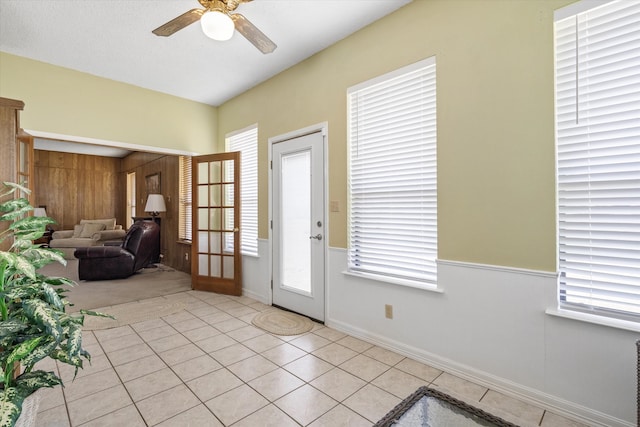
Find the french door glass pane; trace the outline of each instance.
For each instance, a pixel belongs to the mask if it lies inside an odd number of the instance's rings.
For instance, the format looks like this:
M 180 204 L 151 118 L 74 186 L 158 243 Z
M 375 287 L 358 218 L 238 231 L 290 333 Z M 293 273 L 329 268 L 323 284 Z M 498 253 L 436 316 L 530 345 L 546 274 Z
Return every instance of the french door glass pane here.
M 210 247 L 209 252 L 212 253 L 221 253 L 221 233 L 217 232 L 211 232 L 209 233 L 210 239 Z
M 202 276 L 208 276 L 209 271 L 208 266 L 208 258 L 207 254 L 199 254 L 198 257 L 198 274 Z
M 198 166 L 198 183 L 201 184 L 205 184 L 209 182 L 208 175 L 208 163 L 199 163 Z
M 198 206 L 201 207 L 205 207 L 209 205 L 208 191 L 208 187 L 202 185 L 198 187 Z
M 221 209 L 216 208 L 212 208 L 211 210 L 210 208 L 210 229 L 215 230 L 221 230 L 222 226 L 221 219 Z
M 217 255 L 212 255 L 210 256 L 211 264 L 211 272 L 210 276 L 215 277 L 221 277 L 221 256 Z
M 232 182 L 234 179 L 234 162 L 231 160 L 225 160 L 227 161 L 223 161 L 224 175 L 226 177 L 226 181 Z
M 211 162 L 209 163 L 210 167 L 210 171 L 209 182 L 212 183 L 218 183 L 221 181 L 220 168 L 220 162 Z
M 233 279 L 234 277 L 234 260 L 233 256 L 225 256 L 223 257 L 224 263 L 224 267 L 223 265 L 224 270 L 223 277 L 227 279 Z
M 198 234 L 198 252 L 208 252 L 208 245 L 207 232 L 205 231 L 199 231 Z
M 210 205 L 217 206 L 219 206 L 221 203 L 220 190 L 220 186 L 218 185 L 213 185 L 209 187 L 210 191 Z
M 198 210 L 198 229 L 200 230 L 204 230 L 208 229 L 207 215 L 208 209 L 206 208 L 201 208 L 199 209 Z

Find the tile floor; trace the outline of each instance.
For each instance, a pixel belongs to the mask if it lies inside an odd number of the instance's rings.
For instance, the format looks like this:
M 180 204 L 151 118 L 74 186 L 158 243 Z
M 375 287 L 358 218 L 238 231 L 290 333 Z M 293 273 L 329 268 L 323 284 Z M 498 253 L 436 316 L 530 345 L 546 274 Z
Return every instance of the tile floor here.
M 92 362 L 73 379 L 73 368 L 50 360 L 41 362 L 40 368 L 58 371 L 67 386 L 44 390 L 36 425 L 40 427 L 82 426 L 87 427 L 107 426 L 130 427 L 146 426 L 177 427 L 235 426 L 315 426 L 370 426 L 421 385 L 429 385 L 522 426 L 580 426 L 543 408 L 532 406 L 319 324 L 305 335 L 283 337 L 269 334 L 251 325 L 251 319 L 257 312 L 272 308 L 246 297 L 230 297 L 204 292 L 190 291 L 163 297 L 170 300 L 179 300 L 187 306 L 185 310 L 162 318 L 111 329 L 84 332 L 84 346 L 92 354 Z

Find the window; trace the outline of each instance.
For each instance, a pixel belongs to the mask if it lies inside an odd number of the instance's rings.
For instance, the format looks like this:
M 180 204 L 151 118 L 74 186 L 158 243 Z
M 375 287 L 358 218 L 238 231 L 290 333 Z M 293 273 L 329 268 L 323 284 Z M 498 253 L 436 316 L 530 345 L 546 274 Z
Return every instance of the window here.
M 614 317 L 640 320 L 640 1 L 618 1 L 597 4 L 583 1 L 556 11 L 555 22 L 556 123 L 559 298 L 561 307 Z
M 349 170 L 350 240 L 348 267 L 350 272 L 368 275 L 394 282 L 426 288 L 436 285 L 437 236 L 436 137 L 436 58 L 430 58 L 348 89 L 348 134 L 350 150 Z
M 126 219 L 126 226 L 128 230 L 133 224 L 133 218 L 137 216 L 136 209 L 136 172 L 127 173 L 127 203 L 128 215 Z
M 34 161 L 34 148 L 33 137 L 20 129 L 17 136 L 17 175 L 16 182 L 32 190 L 33 191 L 29 194 L 20 193 L 22 197 L 27 198 L 31 204 L 34 204 L 34 191 L 35 186 Z
M 258 256 L 258 249 L 257 245 L 258 235 L 258 187 L 257 160 L 258 130 L 256 125 L 252 127 L 230 134 L 226 138 L 226 151 L 230 152 L 241 151 L 241 170 L 240 174 L 241 190 L 241 236 L 242 254 L 247 255 Z
M 188 241 L 192 241 L 192 158 L 188 156 L 179 156 L 179 226 L 178 235 L 179 239 Z

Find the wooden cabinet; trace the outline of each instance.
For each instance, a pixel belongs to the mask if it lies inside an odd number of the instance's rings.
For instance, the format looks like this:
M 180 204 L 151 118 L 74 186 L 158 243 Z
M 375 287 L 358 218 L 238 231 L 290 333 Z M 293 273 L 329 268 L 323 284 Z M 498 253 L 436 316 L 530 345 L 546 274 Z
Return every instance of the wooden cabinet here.
M 33 137 L 20 128 L 19 114 L 24 107 L 24 102 L 17 100 L 0 97 L 0 145 L 2 154 L 0 157 L 0 179 L 3 181 L 8 181 L 22 184 L 33 190 L 34 186 L 32 181 L 33 179 Z M 32 195 L 29 199 L 33 204 Z
M 34 148 L 33 137 L 19 128 L 16 140 L 16 181 L 26 186 L 32 190 L 31 194 L 28 197 L 31 204 L 35 206 L 35 192 L 34 157 Z
M 17 139 L 20 127 L 19 120 L 19 113 L 24 107 L 24 102 L 5 98 L 0 98 L 0 145 L 2 153 L 0 157 L 0 179 L 3 181 L 9 181 L 13 182 L 17 181 L 17 175 L 16 171 L 17 163 Z
M 19 117 L 20 111 L 24 109 L 24 102 L 12 99 L 0 97 L 0 182 L 8 181 L 25 184 L 29 188 L 33 190 L 34 186 L 30 181 L 33 179 L 33 138 L 29 135 L 20 129 L 20 124 Z M 5 241 L 0 244 L 0 248 L 5 251 L 12 242 Z M 0 232 L 7 226 L 0 224 Z M 29 199 L 33 202 L 32 195 Z

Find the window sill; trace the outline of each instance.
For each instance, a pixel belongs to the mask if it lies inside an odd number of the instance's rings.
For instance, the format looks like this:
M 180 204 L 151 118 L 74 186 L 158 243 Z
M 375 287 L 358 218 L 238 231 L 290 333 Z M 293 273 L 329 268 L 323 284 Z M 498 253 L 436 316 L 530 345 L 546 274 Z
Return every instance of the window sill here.
M 425 285 L 425 284 L 413 281 L 394 278 L 384 276 L 365 273 L 346 271 L 341 272 L 345 275 L 365 279 L 372 280 L 385 283 L 413 288 L 436 293 L 445 293 L 442 289 L 437 287 L 437 285 Z
M 557 308 L 552 309 L 547 309 L 545 313 L 552 316 L 564 318 L 604 326 L 635 332 L 640 332 L 640 323 L 591 314 L 576 311 Z

